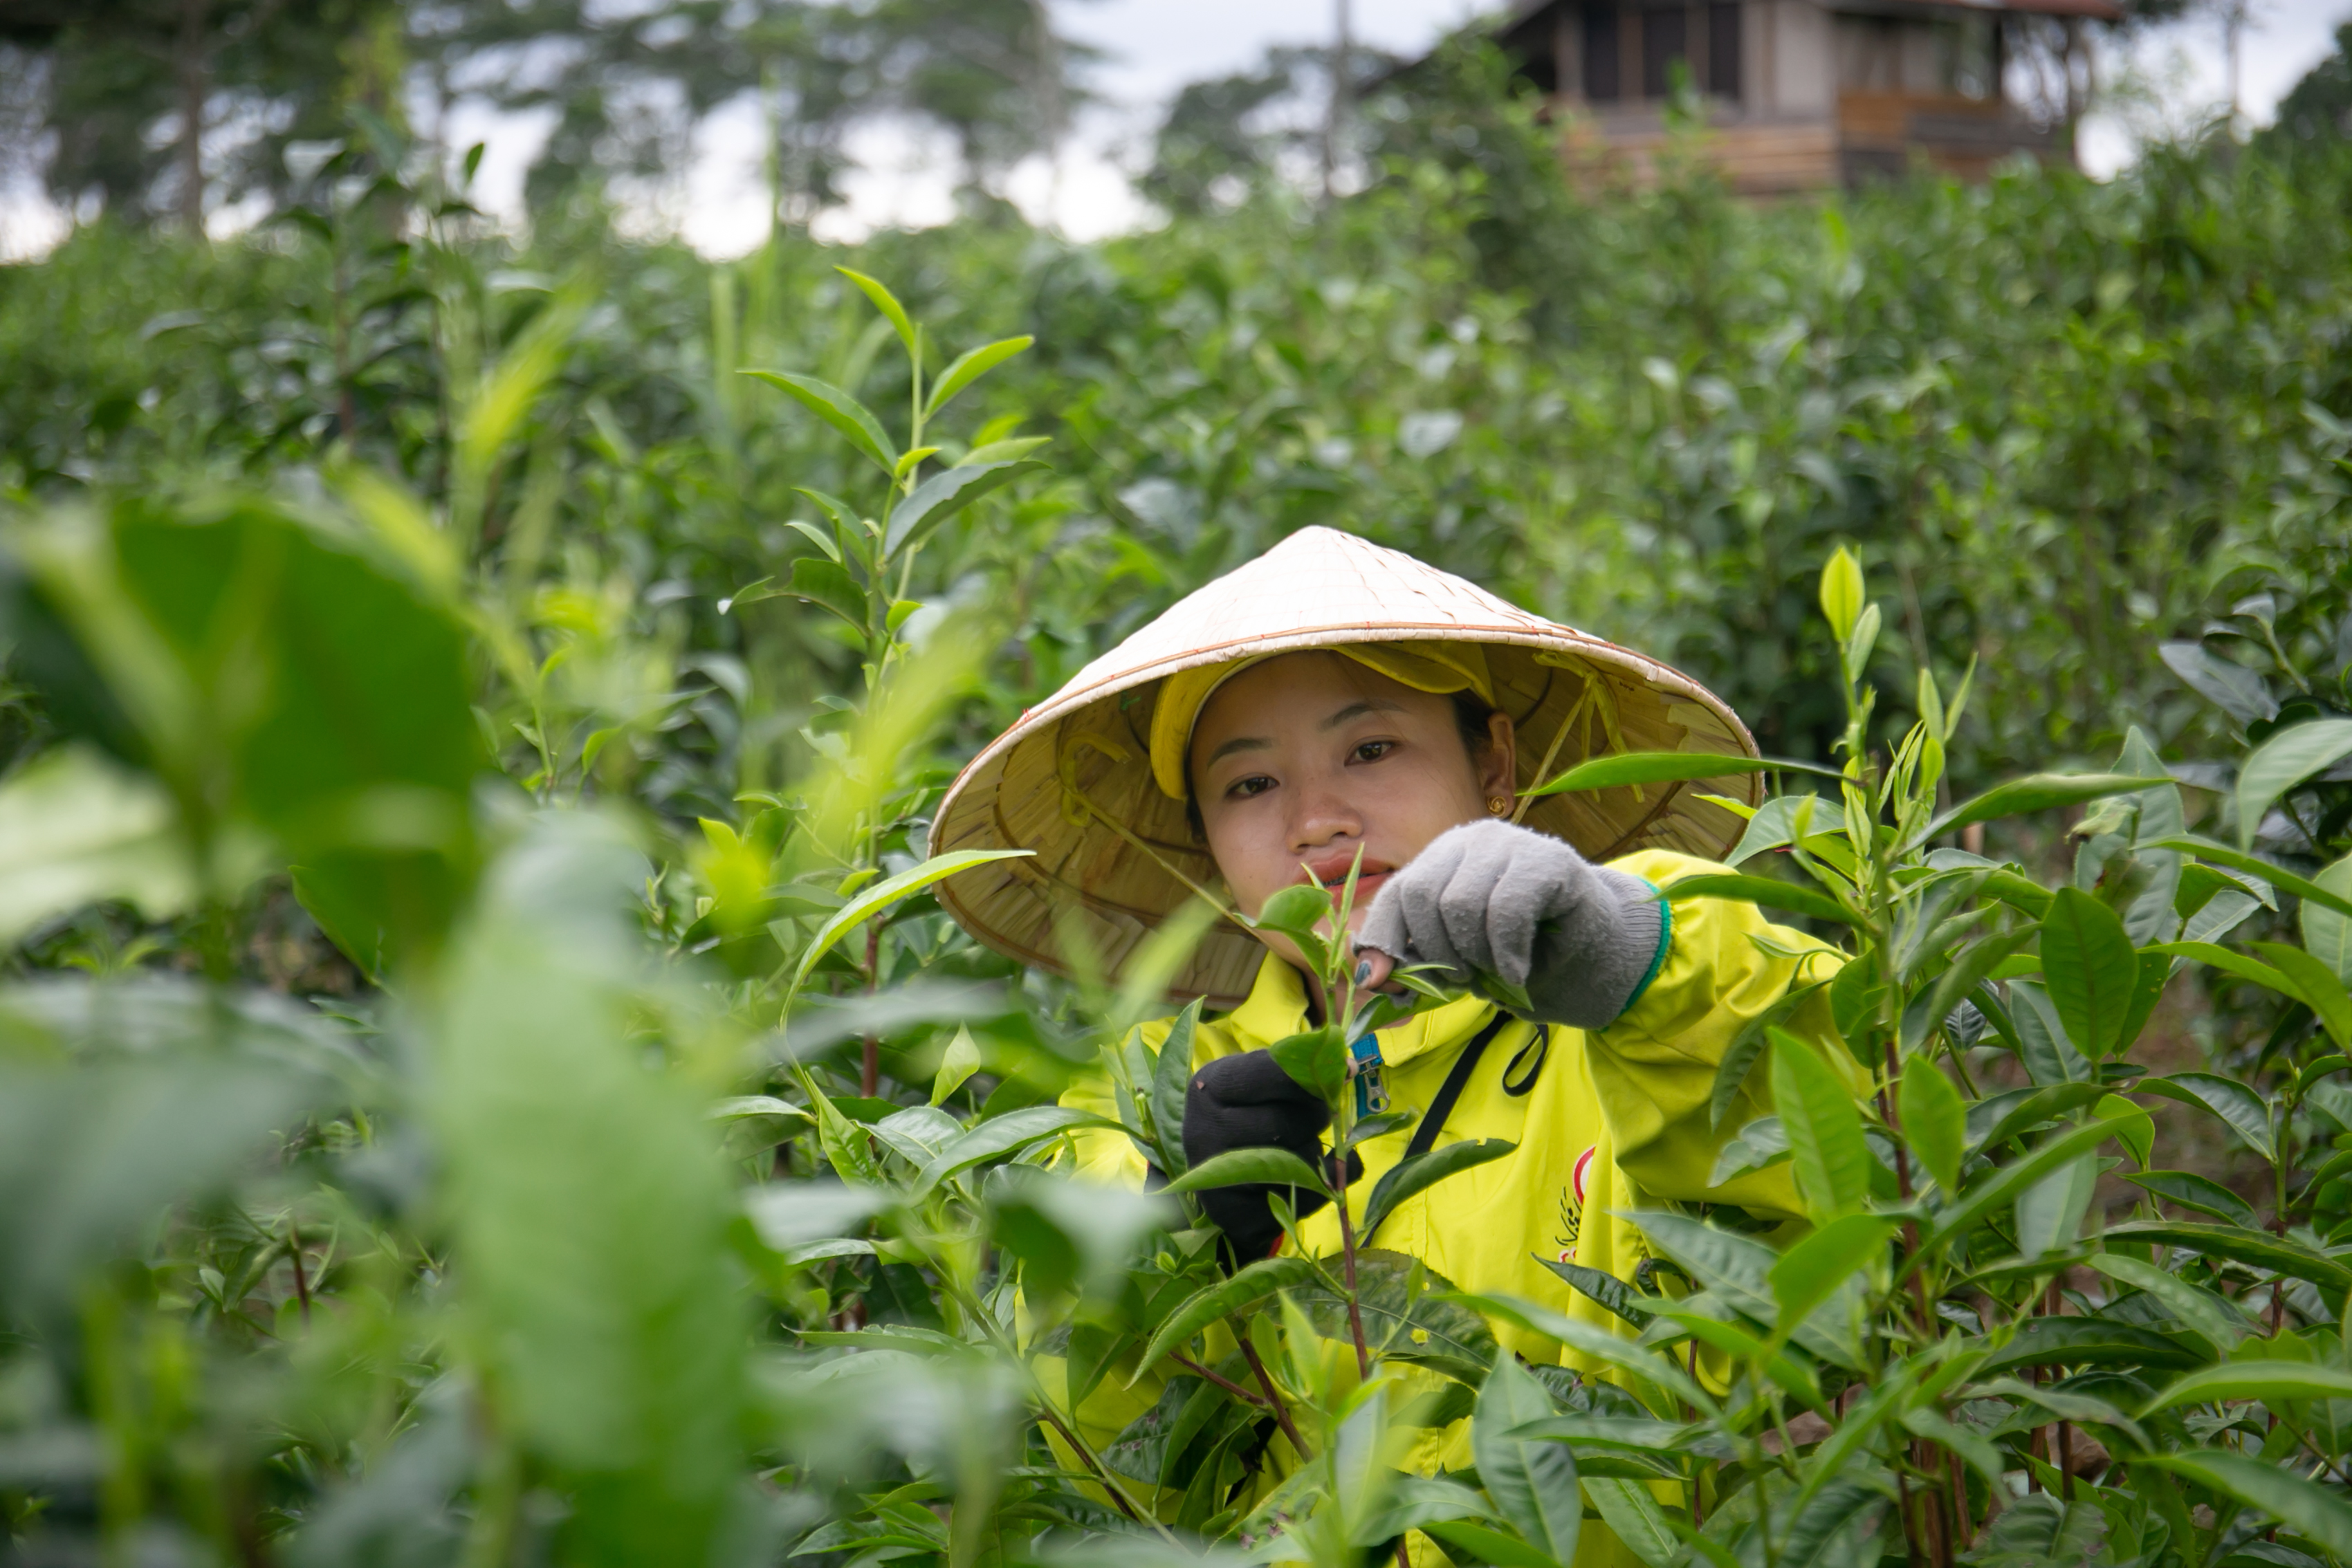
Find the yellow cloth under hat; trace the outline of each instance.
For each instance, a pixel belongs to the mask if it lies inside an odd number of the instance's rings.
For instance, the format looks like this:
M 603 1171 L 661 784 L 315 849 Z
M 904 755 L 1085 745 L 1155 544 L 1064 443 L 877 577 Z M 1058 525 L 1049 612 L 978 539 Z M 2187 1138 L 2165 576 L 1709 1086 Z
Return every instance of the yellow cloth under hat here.
M 1286 650 L 1334 652 L 1415 690 L 1440 695 L 1471 690 L 1492 706 L 1496 700 L 1484 650 L 1477 643 L 1447 641 L 1397 641 L 1335 643 L 1324 650 Z M 1276 653 L 1184 669 L 1164 679 L 1150 720 L 1150 763 L 1154 779 L 1161 792 L 1175 800 L 1186 800 L 1186 754 L 1200 714 L 1212 695 L 1227 681 Z

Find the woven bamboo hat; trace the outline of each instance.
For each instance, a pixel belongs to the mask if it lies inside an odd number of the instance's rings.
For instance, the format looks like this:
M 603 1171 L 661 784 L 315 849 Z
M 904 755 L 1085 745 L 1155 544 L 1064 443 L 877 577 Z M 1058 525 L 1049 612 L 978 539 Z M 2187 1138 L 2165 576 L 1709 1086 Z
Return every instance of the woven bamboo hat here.
M 978 754 L 952 785 L 934 821 L 929 850 L 1030 849 L 1034 857 L 992 862 L 940 883 L 940 903 L 982 943 L 1020 961 L 1065 973 L 1062 934 L 1074 916 L 1108 972 L 1116 977 L 1149 932 L 1195 896 L 1194 886 L 1223 887 L 1206 845 L 1194 838 L 1181 798 L 1165 789 L 1152 768 L 1155 710 L 1168 698 L 1196 713 L 1209 688 L 1200 671 L 1303 649 L 1405 643 L 1350 656 L 1427 689 L 1478 689 L 1517 723 L 1521 789 L 1590 758 L 1622 751 L 1686 751 L 1756 756 L 1749 732 L 1722 701 L 1684 674 L 1605 641 L 1525 612 L 1461 579 L 1343 532 L 1311 527 L 1182 600 L 1087 667 Z M 1645 847 L 1720 858 L 1744 828 L 1738 815 L 1698 797 L 1708 792 L 1753 803 L 1762 799 L 1759 776 L 1733 777 L 1550 796 L 1527 803 L 1526 824 L 1561 838 L 1598 862 Z M 1247 994 L 1266 950 L 1240 925 L 1219 920 L 1171 984 L 1173 994 L 1232 1006 Z M 1432 654 L 1465 674 L 1452 684 L 1410 677 Z

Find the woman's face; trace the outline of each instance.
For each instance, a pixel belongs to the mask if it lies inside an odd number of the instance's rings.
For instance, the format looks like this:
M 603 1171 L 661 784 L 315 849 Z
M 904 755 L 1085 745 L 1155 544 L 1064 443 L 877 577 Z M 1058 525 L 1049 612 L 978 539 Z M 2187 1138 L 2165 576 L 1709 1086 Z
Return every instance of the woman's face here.
M 1196 723 L 1190 751 L 1192 783 L 1210 849 L 1242 912 L 1254 917 L 1269 895 L 1287 885 L 1316 879 L 1338 892 L 1360 850 L 1363 854 L 1350 927 L 1356 926 L 1380 887 L 1444 831 L 1486 816 L 1488 798 L 1510 794 L 1516 771 L 1511 722 L 1500 712 L 1489 717 L 1489 744 L 1475 760 L 1466 749 L 1450 697 L 1415 691 L 1336 653 L 1310 651 L 1268 659 L 1228 681 L 1213 693 Z M 1294 964 L 1299 956 L 1286 938 L 1265 938 Z

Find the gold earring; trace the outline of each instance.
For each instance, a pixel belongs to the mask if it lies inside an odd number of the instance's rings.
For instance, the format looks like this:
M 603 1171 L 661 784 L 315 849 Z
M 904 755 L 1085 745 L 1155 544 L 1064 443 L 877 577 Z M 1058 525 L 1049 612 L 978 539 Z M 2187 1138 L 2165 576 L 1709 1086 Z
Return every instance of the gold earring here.
M 1509 798 L 1502 795 L 1496 795 L 1487 800 L 1486 808 L 1491 816 L 1501 817 L 1506 815 L 1511 810 L 1511 802 Z

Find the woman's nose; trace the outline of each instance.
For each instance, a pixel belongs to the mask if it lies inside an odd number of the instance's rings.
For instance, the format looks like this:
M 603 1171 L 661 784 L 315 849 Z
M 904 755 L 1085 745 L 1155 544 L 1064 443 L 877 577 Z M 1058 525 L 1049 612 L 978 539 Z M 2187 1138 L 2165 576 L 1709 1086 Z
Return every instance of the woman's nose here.
M 1338 839 L 1362 836 L 1362 818 L 1342 792 L 1335 789 L 1311 787 L 1298 790 L 1295 796 L 1296 809 L 1290 827 L 1293 848 L 1301 852 L 1324 846 Z

